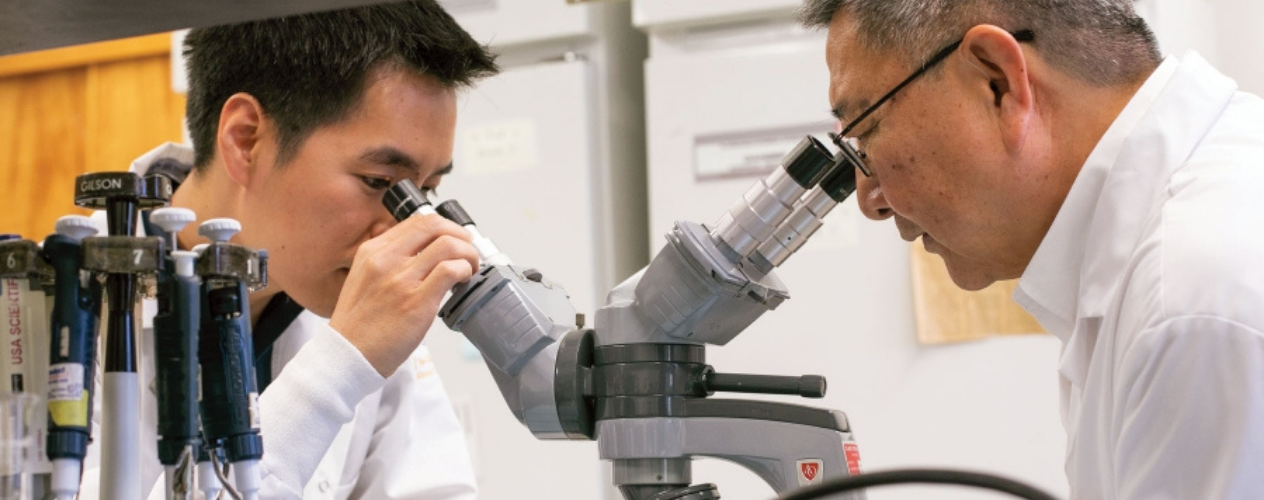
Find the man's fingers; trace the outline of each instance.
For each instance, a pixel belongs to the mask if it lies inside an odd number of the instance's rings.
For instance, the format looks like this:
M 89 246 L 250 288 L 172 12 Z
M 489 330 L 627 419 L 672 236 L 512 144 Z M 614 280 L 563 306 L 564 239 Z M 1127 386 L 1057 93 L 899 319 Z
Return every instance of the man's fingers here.
M 418 285 L 417 290 L 421 297 L 441 297 L 457 284 L 467 280 L 473 275 L 475 267 L 471 266 L 467 260 L 447 260 L 438 263 Z
M 411 217 L 380 235 L 361 244 L 355 256 L 356 264 L 371 268 L 392 268 L 402 266 L 407 260 L 421 252 L 440 238 L 448 237 L 467 242 L 472 240 L 471 234 L 462 227 L 437 215 Z
M 392 249 L 411 255 L 416 254 L 440 236 L 451 236 L 467 242 L 473 241 L 469 232 L 460 226 L 438 215 L 411 216 L 377 237 L 385 249 Z
M 409 260 L 406 265 L 407 269 L 405 278 L 415 283 L 425 280 L 445 262 L 457 262 L 465 265 L 466 276 L 452 284 L 466 280 L 479 266 L 479 259 L 476 248 L 466 241 L 447 235 L 439 237 Z

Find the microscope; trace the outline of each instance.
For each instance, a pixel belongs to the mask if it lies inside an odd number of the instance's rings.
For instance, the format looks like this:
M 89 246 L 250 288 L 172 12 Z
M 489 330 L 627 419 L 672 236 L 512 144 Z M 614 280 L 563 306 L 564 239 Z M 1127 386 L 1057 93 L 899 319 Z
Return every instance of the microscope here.
M 722 373 L 706 363 L 706 346 L 724 346 L 765 313 L 789 299 L 789 293 L 774 271 L 822 225 L 822 218 L 855 190 L 855 164 L 845 152 L 835 155 L 810 135 L 793 148 L 774 172 L 751 187 L 713 226 L 679 221 L 667 236 L 667 242 L 649 265 L 610 291 L 589 329 L 563 289 L 537 269 L 516 265 L 479 232 L 474 222 L 454 199 L 433 208 L 422 192 L 407 179 L 393 186 L 382 201 L 397 219 L 436 212 L 470 229 L 483 266 L 470 280 L 455 287 L 438 314 L 448 327 L 463 334 L 479 349 L 513 414 L 539 439 L 597 440 L 600 458 L 613 462 L 614 482 L 627 500 L 708 500 L 721 498 L 715 484 L 692 485 L 691 462 L 697 456 L 733 461 L 757 475 L 779 493 L 860 473 L 860 458 L 847 417 L 842 412 L 774 401 L 712 398 L 718 392 L 775 394 L 819 398 L 827 391 L 825 378 L 812 375 L 797 377 Z

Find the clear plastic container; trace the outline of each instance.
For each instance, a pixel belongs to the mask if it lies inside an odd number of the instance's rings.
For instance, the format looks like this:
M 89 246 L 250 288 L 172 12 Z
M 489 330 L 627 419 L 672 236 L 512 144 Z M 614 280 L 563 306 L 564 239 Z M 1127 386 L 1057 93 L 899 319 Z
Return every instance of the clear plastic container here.
M 0 500 L 31 500 L 33 489 L 32 476 L 27 465 L 36 459 L 35 454 L 43 451 L 36 441 L 32 424 L 46 418 L 46 415 L 37 414 L 41 398 L 35 394 L 0 392 Z

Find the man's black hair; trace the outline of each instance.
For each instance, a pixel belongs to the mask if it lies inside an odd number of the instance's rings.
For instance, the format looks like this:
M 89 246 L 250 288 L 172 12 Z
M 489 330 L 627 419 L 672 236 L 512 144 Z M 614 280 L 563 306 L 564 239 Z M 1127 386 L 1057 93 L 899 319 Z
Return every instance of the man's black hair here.
M 229 97 L 241 91 L 255 97 L 278 128 L 278 165 L 284 165 L 316 128 L 342 120 L 358 104 L 366 87 L 366 76 L 383 64 L 391 64 L 433 77 L 449 88 L 461 88 L 499 71 L 493 54 L 470 35 L 433 0 L 402 2 L 192 30 L 185 39 L 184 51 L 188 64 L 189 88 L 186 112 L 198 170 L 205 167 L 214 156 L 221 109 Z

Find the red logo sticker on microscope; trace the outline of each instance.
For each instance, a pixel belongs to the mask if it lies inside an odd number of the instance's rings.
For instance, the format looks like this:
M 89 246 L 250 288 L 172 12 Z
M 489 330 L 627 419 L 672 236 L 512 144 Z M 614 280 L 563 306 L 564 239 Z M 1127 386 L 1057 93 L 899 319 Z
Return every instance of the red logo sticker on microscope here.
M 799 486 L 805 486 L 821 482 L 822 472 L 822 460 L 816 459 L 807 459 L 797 461 L 798 482 Z
M 856 443 L 849 442 L 844 444 L 844 448 L 845 458 L 847 463 L 849 475 L 857 475 L 861 473 L 861 461 L 859 449 Z

